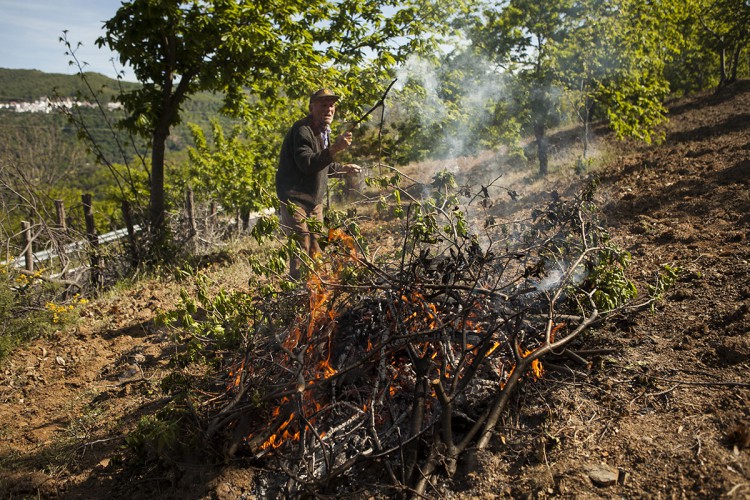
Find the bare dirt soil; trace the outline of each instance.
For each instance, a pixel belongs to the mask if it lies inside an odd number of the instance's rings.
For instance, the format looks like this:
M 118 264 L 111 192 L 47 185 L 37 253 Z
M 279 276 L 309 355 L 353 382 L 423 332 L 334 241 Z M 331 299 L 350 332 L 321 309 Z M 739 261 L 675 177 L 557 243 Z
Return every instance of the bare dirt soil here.
M 606 221 L 614 241 L 633 254 L 632 270 L 643 290 L 664 264 L 680 269 L 679 279 L 653 311 L 645 310 L 609 322 L 581 338 L 575 346 L 584 358 L 560 371 L 549 370 L 539 382 L 525 384 L 502 424 L 491 448 L 466 459 L 438 495 L 459 498 L 531 497 L 626 498 L 750 498 L 750 193 L 750 82 L 744 81 L 722 90 L 671 102 L 665 142 L 658 146 L 619 142 L 612 162 L 599 171 Z M 134 471 L 126 465 L 125 438 L 141 418 L 164 405 L 158 388 L 174 346 L 166 332 L 153 325 L 156 312 L 173 307 L 181 282 L 151 280 L 96 300 L 85 308 L 79 326 L 48 339 L 38 340 L 18 351 L 0 369 L 0 495 L 7 498 L 252 498 L 253 471 L 234 464 L 177 463 L 180 474 L 155 469 Z M 217 265 L 214 273 L 228 287 L 243 288 L 243 274 Z

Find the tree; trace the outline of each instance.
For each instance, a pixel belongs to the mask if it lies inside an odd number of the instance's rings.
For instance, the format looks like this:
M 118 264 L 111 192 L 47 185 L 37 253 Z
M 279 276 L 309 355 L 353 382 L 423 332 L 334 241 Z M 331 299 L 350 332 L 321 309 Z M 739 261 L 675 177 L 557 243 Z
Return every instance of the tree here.
M 747 52 L 747 46 L 750 41 L 750 2 L 743 0 L 699 0 L 690 3 L 695 3 L 695 14 L 703 30 L 708 36 L 704 43 L 719 56 L 719 85 L 723 86 L 736 81 L 740 62 L 740 56 L 743 50 Z
M 164 181 L 165 143 L 171 128 L 180 121 L 181 107 L 190 96 L 199 91 L 224 92 L 225 110 L 249 114 L 253 104 L 277 102 L 286 93 L 295 98 L 309 91 L 312 82 L 321 85 L 337 81 L 353 95 L 375 95 L 382 72 L 411 51 L 428 44 L 425 29 L 440 22 L 439 9 L 430 4 L 420 5 L 411 1 L 396 8 L 393 0 L 370 1 L 360 0 L 310 3 L 303 0 L 272 0 L 260 3 L 249 0 L 132 0 L 123 3 L 113 18 L 104 23 L 106 33 L 96 43 L 117 52 L 121 63 L 130 65 L 142 86 L 123 95 L 122 102 L 129 115 L 123 125 L 149 138 L 152 146 L 151 160 L 149 213 L 152 233 L 158 246 L 165 241 L 165 200 Z M 383 11 L 388 6 L 395 10 L 389 18 Z
M 667 118 L 663 100 L 670 91 L 665 69 L 667 65 L 678 52 L 682 42 L 679 26 L 684 14 L 679 3 L 672 0 L 661 0 L 647 3 L 631 0 L 578 0 L 573 7 L 572 15 L 576 19 L 558 54 L 558 73 L 561 84 L 570 93 L 578 93 L 578 113 L 584 126 L 584 153 L 588 142 L 588 125 L 595 115 L 595 109 L 599 110 L 598 117 L 607 119 L 618 137 L 630 136 L 649 142 L 658 137 L 657 126 Z
M 547 129 L 558 123 L 560 116 L 556 109 L 558 93 L 554 88 L 557 77 L 555 56 L 557 47 L 566 35 L 570 18 L 567 14 L 571 7 L 572 0 L 560 0 L 541 2 L 530 0 L 512 0 L 507 3 L 488 5 L 472 31 L 472 39 L 479 49 L 507 71 L 516 75 L 518 87 L 514 95 L 517 109 L 525 125 L 533 131 L 537 146 L 540 176 L 548 172 Z
M 679 3 L 674 0 L 656 0 L 648 3 L 635 0 L 561 0 L 537 3 L 529 0 L 511 0 L 500 4 L 490 4 L 477 19 L 471 35 L 474 43 L 497 62 L 518 76 L 519 87 L 516 100 L 519 106 L 519 115 L 524 115 L 536 138 L 541 174 L 547 173 L 546 130 L 557 124 L 562 117 L 555 109 L 562 94 L 575 95 L 576 107 L 584 127 L 584 155 L 588 144 L 588 125 L 596 108 L 608 120 L 611 127 L 619 137 L 631 136 L 649 142 L 659 138 L 656 127 L 666 119 L 663 101 L 669 91 L 665 70 L 666 65 L 677 52 L 681 41 L 678 25 L 683 16 Z
M 678 96 L 716 86 L 720 80 L 719 62 L 714 51 L 708 47 L 709 41 L 697 15 L 699 11 L 698 4 L 701 0 L 686 0 L 682 11 L 684 14 L 678 19 L 676 28 L 679 32 L 680 40 L 679 48 L 673 59 L 668 61 L 664 72 L 670 84 L 670 91 L 672 95 Z
M 208 142 L 201 128 L 195 126 L 191 126 L 195 147 L 189 149 L 190 165 L 188 171 L 190 181 L 197 194 L 203 198 L 218 202 L 229 211 L 240 211 L 244 217 L 251 211 L 267 207 L 269 203 L 266 188 L 272 181 L 276 159 L 276 151 L 281 144 L 274 144 L 266 148 L 252 148 L 243 140 L 243 135 L 249 135 L 251 141 L 260 142 L 262 138 L 254 134 L 252 128 L 244 131 L 237 127 L 227 136 L 218 122 L 214 121 L 212 125 L 212 148 Z

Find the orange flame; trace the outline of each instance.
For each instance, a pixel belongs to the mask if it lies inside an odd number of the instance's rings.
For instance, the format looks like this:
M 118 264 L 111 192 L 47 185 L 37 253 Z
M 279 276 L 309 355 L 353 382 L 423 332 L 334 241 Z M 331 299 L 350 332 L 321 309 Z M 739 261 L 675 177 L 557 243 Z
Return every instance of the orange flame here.
M 550 335 L 550 342 L 554 342 L 557 332 L 566 326 L 566 323 L 562 322 L 564 323 L 559 323 L 555 324 L 551 330 Z
M 500 343 L 495 341 L 494 341 L 492 346 L 488 352 L 486 356 L 490 356 L 500 345 Z
M 332 243 L 337 242 L 341 242 L 349 251 L 352 258 L 356 253 L 356 244 L 353 238 L 341 230 L 339 229 L 333 228 L 329 230 L 328 237 L 328 241 Z
M 287 439 L 289 434 L 286 429 L 294 418 L 293 412 L 286 421 L 279 426 L 278 430 L 267 439 L 264 443 L 260 445 L 259 450 L 265 450 L 269 448 L 278 448 L 282 444 L 285 439 Z
M 540 359 L 536 359 L 531 362 L 531 371 L 535 380 L 539 379 L 543 376 L 544 370 L 542 364 L 539 360 Z M 526 350 L 523 354 L 524 358 L 533 352 L 532 350 Z
M 327 274 L 331 273 L 331 269 L 322 268 L 311 274 L 307 283 L 309 311 L 306 322 L 301 320 L 291 327 L 289 333 L 283 344 L 287 351 L 293 351 L 304 345 L 308 345 L 305 356 L 310 362 L 305 371 L 305 386 L 302 390 L 302 411 L 308 421 L 314 421 L 316 415 L 324 406 L 313 398 L 314 390 L 310 390 L 317 381 L 329 378 L 338 372 L 331 364 L 332 346 L 332 335 L 329 330 L 327 341 L 324 350 L 318 342 L 314 342 L 329 323 L 335 320 L 337 314 L 331 305 L 332 293 L 319 273 Z M 300 439 L 300 430 L 290 428 L 296 414 L 293 412 L 258 449 L 263 450 L 279 448 L 284 442 Z M 329 242 L 340 242 L 348 251 L 347 257 L 353 258 L 356 252 L 355 240 L 338 229 L 331 229 L 329 233 Z M 277 421 L 284 405 L 290 401 L 284 397 L 272 412 L 273 419 Z M 332 275 L 339 273 L 344 264 L 334 262 Z
M 227 385 L 226 391 L 229 391 L 239 386 L 241 381 L 241 377 L 244 369 L 245 359 L 243 358 L 240 363 L 239 366 L 235 365 L 230 369 L 229 376 L 230 381 Z

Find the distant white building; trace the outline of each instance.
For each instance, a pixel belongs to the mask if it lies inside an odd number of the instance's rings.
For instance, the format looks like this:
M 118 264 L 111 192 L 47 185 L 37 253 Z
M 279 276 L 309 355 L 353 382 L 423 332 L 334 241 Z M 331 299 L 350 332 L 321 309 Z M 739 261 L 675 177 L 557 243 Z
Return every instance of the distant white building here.
M 49 113 L 56 109 L 71 109 L 74 107 L 84 107 L 95 108 L 97 104 L 86 101 L 78 101 L 70 97 L 52 100 L 48 97 L 43 97 L 32 102 L 24 101 L 18 101 L 0 102 L 0 110 L 4 109 L 15 112 L 22 113 Z M 108 111 L 122 109 L 122 103 L 115 101 L 107 103 L 105 106 Z

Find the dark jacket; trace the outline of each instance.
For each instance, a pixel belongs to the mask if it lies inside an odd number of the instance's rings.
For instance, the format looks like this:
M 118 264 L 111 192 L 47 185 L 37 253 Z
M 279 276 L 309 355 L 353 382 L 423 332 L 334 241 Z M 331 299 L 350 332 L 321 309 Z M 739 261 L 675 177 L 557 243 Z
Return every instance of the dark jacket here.
M 327 186 L 327 175 L 334 173 L 337 167 L 328 148 L 324 148 L 321 140 L 315 133 L 312 126 L 311 117 L 307 116 L 294 124 L 286 135 L 282 145 L 276 177 L 276 189 L 277 195 L 282 202 L 290 201 L 310 209 L 323 203 Z

